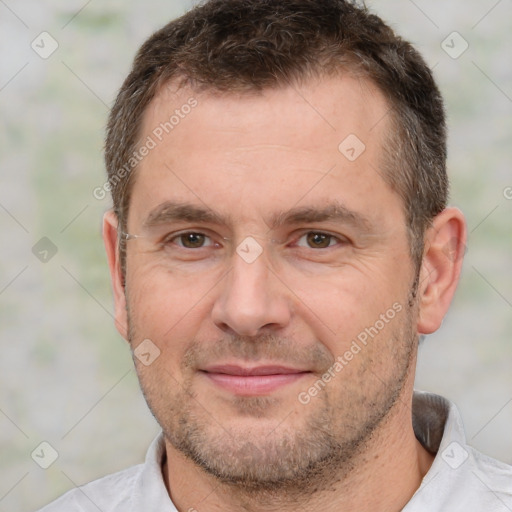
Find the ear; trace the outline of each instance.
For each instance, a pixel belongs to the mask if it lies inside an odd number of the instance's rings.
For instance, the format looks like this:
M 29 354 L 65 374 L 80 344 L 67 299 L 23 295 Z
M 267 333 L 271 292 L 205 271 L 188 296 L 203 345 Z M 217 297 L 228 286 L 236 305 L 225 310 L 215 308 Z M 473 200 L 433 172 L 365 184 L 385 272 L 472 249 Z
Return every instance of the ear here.
M 121 268 L 119 254 L 118 235 L 117 230 L 118 224 L 118 220 L 113 210 L 109 210 L 104 214 L 103 223 L 103 240 L 105 245 L 110 272 L 114 299 L 115 321 L 116 328 L 124 339 L 128 340 L 128 324 L 124 283 Z
M 466 247 L 466 224 L 462 212 L 455 208 L 447 208 L 435 217 L 432 225 L 427 231 L 425 239 L 425 247 L 420 275 L 418 294 L 419 313 L 417 330 L 419 334 L 430 334 L 439 328 L 452 300 L 459 279 Z

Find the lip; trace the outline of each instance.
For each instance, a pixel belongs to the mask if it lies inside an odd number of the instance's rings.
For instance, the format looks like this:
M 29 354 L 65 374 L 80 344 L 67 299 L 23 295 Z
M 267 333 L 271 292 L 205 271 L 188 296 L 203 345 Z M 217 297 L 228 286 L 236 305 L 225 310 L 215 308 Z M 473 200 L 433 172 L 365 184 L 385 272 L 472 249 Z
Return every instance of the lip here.
M 251 396 L 266 395 L 293 383 L 301 379 L 310 372 L 306 370 L 277 365 L 267 365 L 250 367 L 228 364 L 210 366 L 200 370 L 212 383 L 234 394 L 246 396 Z

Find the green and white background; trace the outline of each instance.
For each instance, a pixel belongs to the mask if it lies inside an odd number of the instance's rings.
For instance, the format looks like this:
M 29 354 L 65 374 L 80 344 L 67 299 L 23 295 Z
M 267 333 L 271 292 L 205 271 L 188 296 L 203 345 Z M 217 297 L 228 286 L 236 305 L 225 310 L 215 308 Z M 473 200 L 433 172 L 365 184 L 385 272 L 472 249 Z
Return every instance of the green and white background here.
M 107 112 L 138 48 L 150 33 L 191 6 L 191 1 L 51 0 L 0 0 L 0 250 L 0 512 L 32 511 L 75 486 L 143 460 L 146 447 L 159 430 L 140 395 L 128 348 L 113 326 L 111 291 L 100 231 L 101 216 L 110 205 L 109 198 L 97 200 L 92 191 L 105 183 L 102 148 Z M 449 166 L 452 182 L 452 203 L 460 207 L 467 217 L 470 234 L 462 279 L 455 300 L 440 332 L 427 338 L 420 350 L 417 387 L 445 395 L 457 403 L 463 416 L 470 444 L 488 454 L 512 464 L 512 90 L 512 0 L 373 0 L 368 4 L 421 50 L 431 65 L 446 99 L 449 121 Z

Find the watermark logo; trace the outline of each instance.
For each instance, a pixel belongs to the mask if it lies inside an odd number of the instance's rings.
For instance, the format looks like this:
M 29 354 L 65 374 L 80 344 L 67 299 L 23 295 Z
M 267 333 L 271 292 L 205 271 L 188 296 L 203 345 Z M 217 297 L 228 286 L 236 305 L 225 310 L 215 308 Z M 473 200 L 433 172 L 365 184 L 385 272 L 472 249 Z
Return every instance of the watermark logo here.
M 452 237 L 448 242 L 443 248 L 443 252 L 450 261 L 454 262 L 460 259 L 464 258 L 464 257 L 468 250 L 466 245 L 460 242 L 460 239 L 456 237 Z
M 263 252 L 263 248 L 252 236 L 247 237 L 237 246 L 236 251 L 239 256 L 247 263 L 253 263 Z
M 59 45 L 57 41 L 47 32 L 43 31 L 32 41 L 31 46 L 35 53 L 39 55 L 43 59 L 47 59 L 58 49 Z
M 47 237 L 42 237 L 32 248 L 32 253 L 43 263 L 47 263 L 51 259 L 57 254 L 58 250 L 57 246 Z
M 161 352 L 157 345 L 153 343 L 150 339 L 145 339 L 135 348 L 134 353 L 135 357 L 145 366 L 149 366 L 160 356 Z
M 43 469 L 48 469 L 57 459 L 59 455 L 52 445 L 46 441 L 43 441 L 32 451 L 31 456 L 35 463 Z
M 457 59 L 469 48 L 469 44 L 458 31 L 453 31 L 441 42 L 441 47 L 445 52 L 449 56 L 453 59 Z
M 441 456 L 445 463 L 453 469 L 457 469 L 466 461 L 469 456 L 468 452 L 459 442 L 453 441 L 442 451 Z
M 350 134 L 338 145 L 338 150 L 351 162 L 355 161 L 365 150 L 366 148 L 365 144 L 354 134 Z

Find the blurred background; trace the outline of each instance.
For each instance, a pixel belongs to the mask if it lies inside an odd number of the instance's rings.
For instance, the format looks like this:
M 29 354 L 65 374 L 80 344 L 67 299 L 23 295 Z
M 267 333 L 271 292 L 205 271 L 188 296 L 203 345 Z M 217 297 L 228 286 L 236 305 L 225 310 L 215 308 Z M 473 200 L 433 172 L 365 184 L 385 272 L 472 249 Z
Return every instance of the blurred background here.
M 109 108 L 140 44 L 155 30 L 193 5 L 190 1 L 52 0 L 0 0 L 0 228 L 3 238 L 0 265 L 0 512 L 33 511 L 72 487 L 142 461 L 148 445 L 159 429 L 141 397 L 128 348 L 114 328 L 109 277 L 100 232 L 102 213 L 111 206 L 109 197 L 97 200 L 92 191 L 105 183 L 102 149 L 105 124 Z M 449 167 L 452 183 L 451 203 L 465 211 L 470 233 L 462 280 L 453 305 L 440 331 L 426 339 L 420 349 L 417 387 L 442 394 L 455 402 L 461 410 L 470 444 L 492 456 L 512 464 L 512 250 L 512 64 L 512 3 L 508 0 L 375 0 L 366 3 L 420 49 L 433 69 L 446 100 L 449 125 Z

